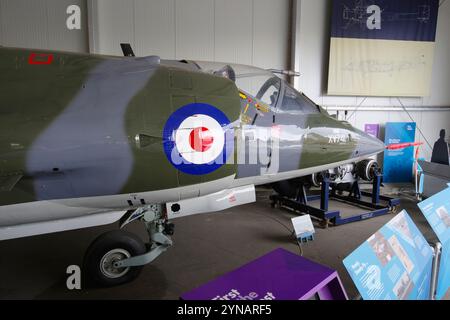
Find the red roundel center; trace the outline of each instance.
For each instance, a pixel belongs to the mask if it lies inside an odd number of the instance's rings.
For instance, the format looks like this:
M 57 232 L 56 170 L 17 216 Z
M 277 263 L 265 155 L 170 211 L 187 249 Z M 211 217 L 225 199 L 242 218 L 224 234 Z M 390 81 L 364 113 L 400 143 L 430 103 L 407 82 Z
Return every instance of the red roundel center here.
M 207 128 L 203 127 L 200 127 L 193 129 L 190 134 L 190 145 L 195 151 L 200 152 L 204 152 L 211 148 L 212 145 L 214 141 L 214 139 L 210 132 Z

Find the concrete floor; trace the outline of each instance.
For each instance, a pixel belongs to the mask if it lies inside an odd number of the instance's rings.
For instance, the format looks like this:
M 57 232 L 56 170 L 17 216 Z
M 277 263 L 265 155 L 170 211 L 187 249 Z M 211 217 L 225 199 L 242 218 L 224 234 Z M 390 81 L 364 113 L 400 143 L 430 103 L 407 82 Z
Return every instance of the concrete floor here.
M 258 202 L 217 213 L 198 215 L 174 220 L 176 226 L 174 238 L 175 245 L 153 263 L 144 268 L 139 278 L 132 283 L 113 288 L 70 291 L 65 286 L 67 265 L 81 265 L 85 249 L 97 236 L 106 231 L 116 229 L 118 225 L 112 225 L 28 238 L 0 242 L 0 299 L 178 299 L 180 295 L 217 277 L 235 269 L 279 247 L 299 254 L 299 249 L 290 234 L 291 225 L 290 220 L 294 215 L 286 210 L 272 209 L 268 197 L 270 191 L 262 191 L 257 192 Z M 317 224 L 315 240 L 304 246 L 304 256 L 312 260 L 337 270 L 350 297 L 357 296 L 357 291 L 342 263 L 343 259 L 378 229 L 391 219 L 392 214 L 363 221 L 321 230 Z M 429 241 L 435 241 L 434 235 L 413 200 L 407 197 L 402 200 L 401 209 L 407 209 L 414 221 Z M 145 238 L 145 233 L 141 223 L 135 223 L 127 229 Z M 345 210 L 348 214 L 356 209 L 334 202 L 330 208 Z

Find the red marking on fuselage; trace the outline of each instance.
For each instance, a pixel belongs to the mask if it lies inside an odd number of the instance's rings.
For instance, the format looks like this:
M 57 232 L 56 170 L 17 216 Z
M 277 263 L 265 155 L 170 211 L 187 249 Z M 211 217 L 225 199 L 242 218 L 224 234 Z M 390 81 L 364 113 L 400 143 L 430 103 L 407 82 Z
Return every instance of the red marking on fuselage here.
M 189 137 L 190 145 L 192 149 L 198 152 L 204 152 L 210 149 L 214 141 L 214 139 L 210 132 L 207 128 L 203 127 L 199 127 L 192 130 Z
M 45 54 L 35 53 L 31 53 L 29 57 L 28 62 L 31 65 L 50 65 L 53 61 L 54 57 L 53 54 Z

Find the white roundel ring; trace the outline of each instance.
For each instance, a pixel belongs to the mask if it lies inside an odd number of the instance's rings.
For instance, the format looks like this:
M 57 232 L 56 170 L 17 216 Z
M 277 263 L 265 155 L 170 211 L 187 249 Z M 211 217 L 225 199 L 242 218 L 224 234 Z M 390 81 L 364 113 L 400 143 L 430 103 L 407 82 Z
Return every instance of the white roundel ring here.
M 202 114 L 198 114 L 187 118 L 182 122 L 175 134 L 175 144 L 181 156 L 190 163 L 197 164 L 206 164 L 213 161 L 222 153 L 225 142 L 225 135 L 222 126 L 213 118 L 207 115 Z
M 167 158 L 175 168 L 185 173 L 195 175 L 202 175 L 210 173 L 218 169 L 225 164 L 229 156 L 234 154 L 234 129 L 226 115 L 220 110 L 212 105 L 201 103 L 194 103 L 182 107 L 177 110 L 170 116 L 165 125 L 163 132 L 163 147 Z

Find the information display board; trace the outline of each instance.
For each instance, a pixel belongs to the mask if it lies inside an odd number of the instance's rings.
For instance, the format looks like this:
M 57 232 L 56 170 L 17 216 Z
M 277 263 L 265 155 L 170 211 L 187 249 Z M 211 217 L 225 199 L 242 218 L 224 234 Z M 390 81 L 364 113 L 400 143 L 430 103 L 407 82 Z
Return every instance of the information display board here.
M 425 217 L 436 234 L 442 245 L 442 252 L 440 262 L 436 299 L 442 299 L 450 289 L 450 187 L 418 204 Z
M 433 251 L 405 210 L 403 210 L 347 257 L 342 261 L 364 300 L 424 300 L 429 299 Z
M 412 173 L 414 158 L 414 148 L 409 148 L 390 150 L 385 150 L 384 154 L 383 173 L 383 181 L 387 183 L 412 182 Z M 415 141 L 416 123 L 412 122 L 386 122 L 385 139 L 385 145 L 405 143 L 411 143 Z

